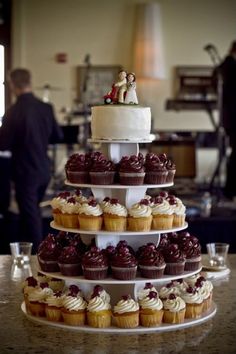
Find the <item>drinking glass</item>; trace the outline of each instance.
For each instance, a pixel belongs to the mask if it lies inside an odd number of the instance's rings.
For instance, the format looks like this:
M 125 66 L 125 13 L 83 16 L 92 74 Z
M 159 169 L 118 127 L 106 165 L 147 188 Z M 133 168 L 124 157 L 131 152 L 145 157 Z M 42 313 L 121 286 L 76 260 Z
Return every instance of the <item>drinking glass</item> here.
M 225 243 L 207 243 L 206 246 L 209 258 L 209 262 L 211 266 L 218 267 L 226 267 L 226 264 L 227 256 L 229 248 L 229 244 Z

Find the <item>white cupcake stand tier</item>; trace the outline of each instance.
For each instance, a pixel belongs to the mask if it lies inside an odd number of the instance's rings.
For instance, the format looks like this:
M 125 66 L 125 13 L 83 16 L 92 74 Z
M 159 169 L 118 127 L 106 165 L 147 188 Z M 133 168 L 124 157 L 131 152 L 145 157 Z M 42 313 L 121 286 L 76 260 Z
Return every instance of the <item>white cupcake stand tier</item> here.
M 157 279 L 148 279 L 137 276 L 134 280 L 123 281 L 110 278 L 99 280 L 88 280 L 81 276 L 71 277 L 64 276 L 60 273 L 51 273 L 40 271 L 44 274 L 52 277 L 66 280 L 67 285 L 72 284 L 78 284 L 84 293 L 88 295 L 96 284 L 101 284 L 104 288 L 111 296 L 111 304 L 114 305 L 120 298 L 123 295 L 129 294 L 136 299 L 138 291 L 144 287 L 146 282 L 150 282 L 155 286 L 160 286 L 175 279 L 185 278 L 200 272 L 201 268 L 193 272 L 185 272 L 180 275 L 165 275 L 161 278 Z M 88 231 L 77 229 L 70 229 L 62 227 L 52 221 L 50 225 L 53 229 L 74 233 L 80 233 L 82 240 L 88 244 L 94 236 L 96 244 L 99 248 L 105 248 L 110 245 L 116 246 L 120 240 L 127 240 L 129 244 L 135 249 L 149 242 L 152 242 L 158 245 L 160 240 L 160 235 L 164 233 L 180 231 L 188 227 L 187 223 L 180 227 L 169 230 L 152 230 L 148 232 L 133 232 L 127 231 L 118 233 L 105 231 Z M 133 204 L 143 199 L 148 188 L 165 188 L 174 185 L 172 183 L 157 185 L 146 184 L 137 186 L 117 185 L 104 185 L 76 184 L 65 181 L 65 184 L 73 187 L 90 188 L 94 196 L 100 203 L 105 197 L 118 198 L 120 202 L 128 208 Z M 92 328 L 88 326 L 78 327 L 69 326 L 65 324 L 52 322 L 27 314 L 23 302 L 22 307 L 23 311 L 29 319 L 39 323 L 65 328 L 73 329 L 79 331 L 117 333 L 157 332 L 174 330 L 193 326 L 205 322 L 214 316 L 216 312 L 216 306 L 213 302 L 212 308 L 198 319 L 186 320 L 180 324 L 162 324 L 158 327 L 150 328 L 140 327 L 132 329 L 121 329 L 117 327 L 102 328 Z M 121 141 L 95 140 L 89 139 L 93 143 L 102 143 L 102 150 L 112 161 L 117 162 L 125 155 L 139 154 L 139 145 L 137 141 Z M 146 140 L 145 143 L 150 142 Z

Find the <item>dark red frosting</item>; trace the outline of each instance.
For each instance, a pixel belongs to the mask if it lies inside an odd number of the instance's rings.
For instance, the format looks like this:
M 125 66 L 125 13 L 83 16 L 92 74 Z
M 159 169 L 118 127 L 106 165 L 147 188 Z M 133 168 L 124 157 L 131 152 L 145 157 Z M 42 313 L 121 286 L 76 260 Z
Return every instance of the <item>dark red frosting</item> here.
M 76 264 L 81 263 L 81 254 L 77 251 L 76 247 L 72 246 L 66 246 L 62 251 L 58 259 L 58 262 L 64 264 Z
M 82 264 L 84 267 L 93 268 L 107 267 L 108 265 L 108 260 L 106 254 L 96 246 L 92 246 L 90 250 L 85 253 L 82 259 Z
M 27 281 L 28 286 L 35 287 L 36 287 L 38 283 L 36 279 L 32 276 L 26 278 L 26 283 Z
M 139 264 L 145 266 L 161 266 L 165 265 L 165 263 L 163 255 L 161 252 L 157 250 L 155 246 L 154 247 L 151 245 L 146 245 L 141 254 L 138 260 Z
M 162 234 L 160 237 L 159 246 L 158 244 L 158 249 L 162 250 L 163 249 L 169 245 L 170 243 L 169 239 L 168 234 Z
M 179 246 L 182 251 L 186 254 L 186 258 L 189 259 L 197 257 L 199 257 L 201 253 L 201 246 L 197 238 L 193 236 L 186 237 L 186 238 L 180 242 Z
M 131 254 L 128 247 L 121 247 L 117 249 L 115 254 L 112 256 L 111 261 L 111 265 L 115 267 L 117 267 L 128 268 L 137 266 L 137 261 L 134 255 Z
M 91 161 L 88 155 L 75 153 L 76 154 L 71 155 L 66 164 L 65 167 L 66 170 L 71 171 L 77 172 L 80 171 L 88 171 L 90 167 Z
M 130 253 L 134 255 L 135 255 L 135 252 L 133 248 L 129 245 L 128 246 L 128 242 L 125 240 L 120 240 L 117 245 L 116 248 L 117 249 L 119 249 L 121 247 L 126 247 L 128 248 Z
M 123 156 L 120 161 L 119 164 L 119 170 L 120 172 L 131 173 L 141 173 L 145 171 L 144 165 L 144 161 L 142 153 L 137 156 L 135 155 L 127 156 Z
M 163 251 L 164 258 L 167 263 L 175 263 L 184 262 L 186 259 L 185 253 L 179 248 L 178 244 L 170 244 L 170 245 L 166 247 Z
M 38 256 L 43 260 L 50 261 L 56 261 L 58 258 L 60 254 L 62 249 L 55 236 L 56 235 L 51 234 L 47 234 L 49 235 L 43 240 L 39 246 L 38 252 Z
M 93 172 L 100 172 L 115 171 L 115 165 L 111 160 L 107 160 L 105 156 L 102 154 L 99 154 L 95 155 L 93 160 L 92 161 L 92 165 L 90 171 Z

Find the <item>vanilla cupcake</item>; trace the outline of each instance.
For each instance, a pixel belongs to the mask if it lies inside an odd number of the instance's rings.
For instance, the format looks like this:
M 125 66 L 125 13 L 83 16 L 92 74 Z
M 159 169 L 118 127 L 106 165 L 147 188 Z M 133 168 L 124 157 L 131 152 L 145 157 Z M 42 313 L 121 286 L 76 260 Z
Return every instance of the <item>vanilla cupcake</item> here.
M 139 324 L 139 303 L 132 299 L 130 295 L 124 295 L 126 296 L 122 296 L 122 298 L 114 307 L 113 311 L 113 315 L 114 321 L 117 327 L 122 328 L 134 328 L 138 326 Z
M 81 230 L 92 231 L 97 231 L 101 230 L 103 221 L 102 213 L 103 214 L 102 210 L 99 204 L 93 199 L 87 203 L 84 203 L 80 206 L 79 210 L 79 214 L 78 216 L 80 228 Z
M 151 327 L 159 325 L 162 323 L 163 313 L 163 304 L 159 297 L 158 298 L 158 293 L 155 291 L 150 291 L 148 295 L 146 297 L 139 301 L 140 309 L 140 324 L 145 327 Z
M 195 283 L 195 287 L 197 288 L 198 293 L 202 296 L 203 300 L 203 312 L 207 311 L 211 308 L 212 302 L 213 290 L 213 286 L 211 282 L 211 281 L 205 279 L 204 277 L 200 276 Z
M 102 290 L 98 287 L 95 287 L 87 306 L 87 321 L 89 326 L 96 328 L 105 328 L 110 326 L 111 324 L 111 306 L 106 296 L 102 297 L 101 294 L 100 290 Z
M 168 196 L 168 198 L 167 199 L 172 207 L 173 213 L 173 227 L 180 227 L 184 226 L 185 222 L 186 212 L 186 208 L 185 206 L 180 199 L 174 196 Z
M 143 199 L 138 203 L 133 204 L 131 207 L 128 211 L 128 230 L 131 231 L 150 231 L 152 222 L 152 210 L 150 206 L 149 207 L 149 203 L 148 199 Z
M 87 303 L 82 297 L 78 295 L 78 292 L 75 292 L 71 291 L 70 293 L 66 295 L 63 299 L 61 311 L 62 317 L 65 323 L 72 326 L 81 326 L 85 324 L 86 318 L 86 313 Z
M 29 300 L 28 298 L 30 293 L 36 289 L 39 285 L 37 279 L 32 276 L 29 277 L 28 276 L 24 282 L 23 281 L 22 288 L 26 309 L 28 312 L 29 308 Z
M 163 301 L 163 306 L 164 310 L 163 321 L 165 323 L 169 323 L 174 324 L 183 323 L 184 321 L 186 309 L 186 305 L 183 299 L 179 296 L 172 293 L 168 296 L 168 298 L 164 300 Z
M 159 291 L 159 295 L 162 300 L 163 300 L 169 297 L 170 294 L 173 294 L 177 296 L 180 296 L 180 291 L 178 287 L 172 282 L 171 282 L 167 284 L 166 285 L 161 287 Z
M 61 311 L 63 304 L 63 302 L 65 295 L 63 295 L 61 291 L 57 291 L 59 292 L 55 292 L 47 297 L 45 301 L 45 310 L 46 318 L 50 321 L 60 322 L 62 319 Z
M 110 231 L 121 232 L 126 230 L 127 220 L 127 211 L 126 207 L 120 204 L 118 200 L 119 199 L 112 198 L 103 205 L 103 214 L 105 230 Z
M 151 291 L 154 292 L 158 293 L 157 289 L 156 289 L 152 283 L 148 282 L 147 284 L 146 282 L 144 288 L 140 289 L 137 294 L 138 301 L 140 301 L 146 297 L 148 296 L 148 295 Z
M 80 205 L 75 199 L 74 197 L 71 197 L 67 199 L 66 203 L 63 204 L 61 210 L 62 211 L 61 218 L 61 225 L 66 228 L 78 228 L 79 226 L 78 220 L 78 216 Z
M 86 203 L 93 197 L 90 197 L 88 198 L 83 195 L 81 190 L 79 189 L 77 189 L 73 194 L 74 199 L 75 197 L 76 202 L 80 204 Z
M 55 293 L 63 290 L 63 289 L 65 285 L 65 281 L 63 279 L 55 278 L 51 277 L 53 278 L 49 278 L 48 281 L 49 286 L 53 291 Z
M 152 217 L 153 215 L 152 224 L 152 229 L 157 230 L 167 230 L 172 228 L 173 226 L 173 219 L 174 217 L 173 212 L 173 208 L 172 208 L 167 200 L 162 198 L 163 197 L 159 197 L 155 198 L 154 204 L 152 207 Z
M 29 303 L 29 310 L 32 315 L 39 317 L 44 317 L 45 315 L 45 308 L 46 298 L 53 293 L 52 289 L 49 288 L 48 283 L 40 283 L 39 287 L 35 288 L 35 290 L 29 293 L 28 297 Z
M 196 287 L 188 287 L 185 292 L 181 294 L 181 296 L 185 302 L 186 304 L 186 309 L 185 318 L 193 318 L 195 319 L 201 317 L 203 310 L 203 298 L 201 292 L 200 293 Z
M 188 284 L 182 279 L 176 279 L 178 280 L 174 280 L 172 281 L 173 287 L 178 289 L 179 291 L 180 297 L 182 293 L 185 292 L 188 286 Z
M 110 296 L 101 285 L 96 285 L 91 293 L 89 294 L 88 299 L 89 300 L 91 300 L 92 297 L 95 292 L 100 296 L 98 297 L 101 297 L 105 302 L 110 303 Z
M 50 204 L 52 208 L 52 212 L 54 220 L 58 225 L 61 225 L 61 219 L 62 209 L 63 205 L 67 202 L 67 198 L 71 197 L 69 192 L 61 192 L 55 197 L 51 200 Z

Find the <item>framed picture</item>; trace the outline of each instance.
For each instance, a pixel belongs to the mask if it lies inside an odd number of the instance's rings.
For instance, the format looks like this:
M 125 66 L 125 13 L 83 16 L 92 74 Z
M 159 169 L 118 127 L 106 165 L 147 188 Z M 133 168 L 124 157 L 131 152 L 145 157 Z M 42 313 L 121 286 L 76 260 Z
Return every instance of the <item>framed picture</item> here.
M 101 66 L 77 66 L 77 98 L 79 102 L 86 102 L 89 106 L 103 103 L 103 97 L 107 92 L 111 90 L 112 84 L 116 81 L 118 76 L 118 72 L 123 68 L 119 65 L 111 66 L 99 65 Z

